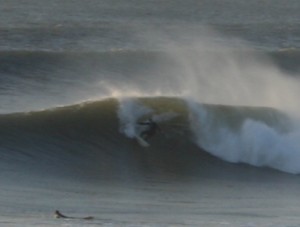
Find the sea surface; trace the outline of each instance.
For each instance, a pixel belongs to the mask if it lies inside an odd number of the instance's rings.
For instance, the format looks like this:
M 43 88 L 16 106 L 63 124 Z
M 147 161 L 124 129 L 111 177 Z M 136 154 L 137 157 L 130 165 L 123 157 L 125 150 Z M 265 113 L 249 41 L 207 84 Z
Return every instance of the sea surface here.
M 300 2 L 296 0 L 185 0 L 84 0 L 63 1 L 59 0 L 2 0 L 0 7 L 0 226 L 115 226 L 136 227 L 195 226 L 216 227 L 220 226 L 239 227 L 300 227 L 300 64 Z M 142 147 L 134 137 L 147 128 L 137 124 L 150 118 L 157 122 L 162 130 L 148 140 L 150 147 Z M 54 217 L 55 209 L 72 218 L 58 219 Z M 81 219 L 87 216 L 95 217 L 89 220 Z

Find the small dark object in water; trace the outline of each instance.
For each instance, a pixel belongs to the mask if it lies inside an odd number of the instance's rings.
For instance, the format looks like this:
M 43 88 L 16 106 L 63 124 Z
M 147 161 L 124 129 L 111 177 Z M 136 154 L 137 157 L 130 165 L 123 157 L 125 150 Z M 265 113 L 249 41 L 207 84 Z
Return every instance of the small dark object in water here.
M 55 212 L 55 218 L 59 218 L 72 219 L 76 219 L 91 220 L 95 218 L 91 216 L 84 217 L 80 218 L 82 217 L 72 217 L 64 215 L 59 211 L 57 209 Z

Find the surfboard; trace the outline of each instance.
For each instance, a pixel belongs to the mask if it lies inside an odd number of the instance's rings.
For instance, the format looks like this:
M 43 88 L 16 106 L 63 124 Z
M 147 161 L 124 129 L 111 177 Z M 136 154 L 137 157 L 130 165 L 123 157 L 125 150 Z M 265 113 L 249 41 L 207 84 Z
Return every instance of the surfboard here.
M 139 144 L 140 145 L 144 147 L 149 147 L 150 145 L 148 142 L 138 135 L 135 136 L 135 137 L 137 141 Z

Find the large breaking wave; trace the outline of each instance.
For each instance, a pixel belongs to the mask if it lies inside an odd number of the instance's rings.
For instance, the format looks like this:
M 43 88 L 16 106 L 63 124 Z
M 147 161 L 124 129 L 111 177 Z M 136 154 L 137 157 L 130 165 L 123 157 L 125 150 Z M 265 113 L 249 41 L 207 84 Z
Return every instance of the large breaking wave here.
M 298 162 L 299 152 L 299 132 L 292 119 L 276 109 L 261 107 L 243 107 L 203 104 L 181 98 L 169 97 L 148 97 L 136 98 L 108 99 L 83 103 L 75 105 L 33 112 L 28 112 L 0 115 L 0 132 L 2 168 L 6 168 L 5 164 L 12 163 L 31 169 L 45 169 L 49 172 L 60 172 L 60 174 L 83 175 L 103 177 L 114 176 L 153 174 L 176 174 L 195 175 L 212 171 L 220 171 L 221 166 L 229 162 L 238 163 L 244 163 L 255 166 L 272 168 L 291 173 L 300 173 Z M 150 115 L 161 125 L 162 131 L 149 140 L 151 146 L 147 148 L 141 147 L 135 140 L 133 136 L 136 129 L 136 122 L 148 118 Z M 15 164 L 6 167 L 14 168 Z

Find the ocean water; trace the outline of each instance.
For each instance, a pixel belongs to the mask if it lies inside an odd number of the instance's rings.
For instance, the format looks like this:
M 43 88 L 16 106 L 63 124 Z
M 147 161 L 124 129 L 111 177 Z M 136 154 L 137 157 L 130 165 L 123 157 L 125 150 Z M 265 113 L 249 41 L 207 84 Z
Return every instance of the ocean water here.
M 300 114 L 300 81 L 299 77 L 300 43 L 300 2 L 295 0 L 240 1 L 236 0 L 139 1 L 131 0 L 101 0 L 71 1 L 12 0 L 0 2 L 0 147 L 0 226 L 178 226 L 291 227 L 300 225 L 300 178 Z M 161 131 L 149 139 L 150 146 L 146 148 L 139 145 L 134 136 L 143 129 L 138 123 L 150 117 L 159 124 Z M 74 218 L 60 219 L 54 218 L 55 209 Z M 83 220 L 87 216 L 94 216 L 93 220 Z

